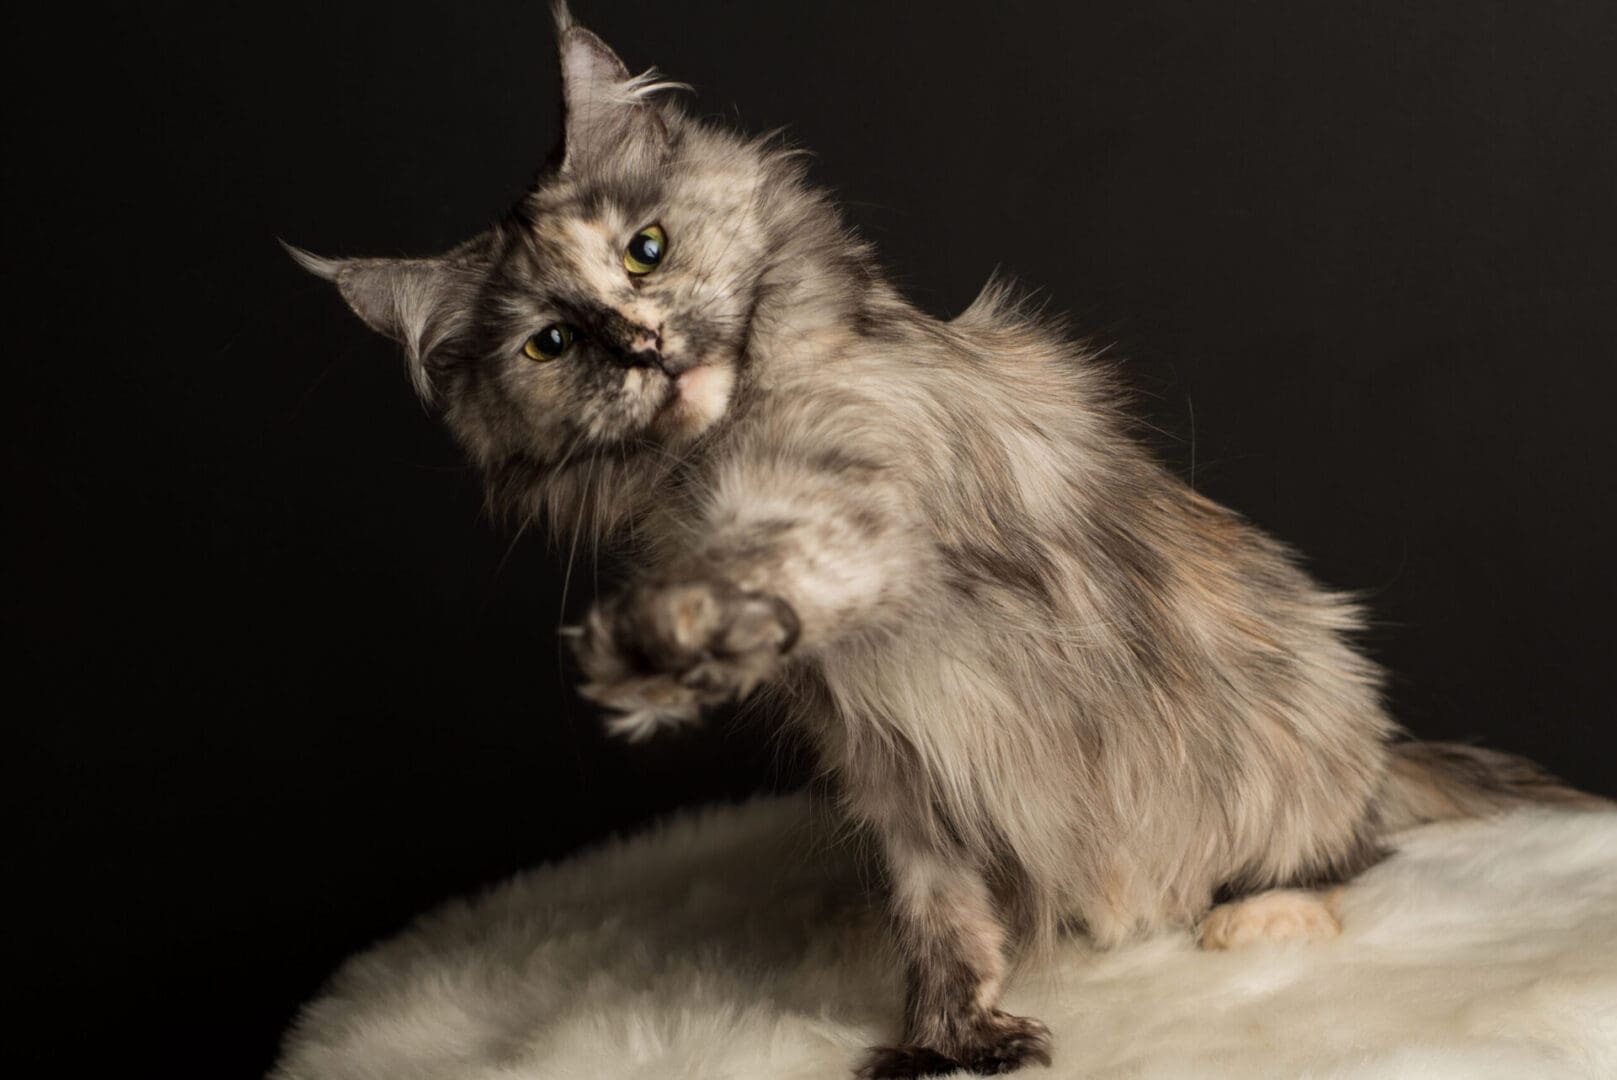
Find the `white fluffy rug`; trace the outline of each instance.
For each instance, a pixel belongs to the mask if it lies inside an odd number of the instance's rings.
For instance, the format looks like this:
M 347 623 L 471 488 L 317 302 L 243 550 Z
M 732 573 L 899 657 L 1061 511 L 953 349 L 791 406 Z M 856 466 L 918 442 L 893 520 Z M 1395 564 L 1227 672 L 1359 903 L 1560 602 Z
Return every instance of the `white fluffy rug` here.
M 895 1040 L 900 988 L 849 861 L 817 840 L 805 802 L 791 797 L 684 816 L 644 835 L 526 874 L 481 898 L 451 904 L 401 936 L 349 961 L 289 1035 L 276 1080 L 609 1080 L 701 1080 L 847 1077 L 865 1045 Z M 1326 944 L 1258 945 L 1227 953 L 1200 953 L 1182 933 L 1099 954 L 1075 939 L 1053 969 L 1023 973 L 1011 986 L 1006 1007 L 1044 1019 L 1056 1035 L 1054 1068 L 1028 1077 L 1403 1077 L 1478 1078 L 1617 1077 L 1617 814 L 1531 811 L 1496 820 L 1427 827 L 1401 837 L 1401 852 L 1348 888 L 1340 904 L 1343 936 Z

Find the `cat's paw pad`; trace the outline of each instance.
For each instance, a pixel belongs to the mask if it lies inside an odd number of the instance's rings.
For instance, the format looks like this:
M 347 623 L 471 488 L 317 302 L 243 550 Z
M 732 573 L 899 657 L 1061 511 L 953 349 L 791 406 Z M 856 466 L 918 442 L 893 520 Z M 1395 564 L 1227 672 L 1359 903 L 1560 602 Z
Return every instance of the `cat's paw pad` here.
M 1201 948 L 1211 950 L 1227 950 L 1260 941 L 1283 942 L 1325 941 L 1340 935 L 1341 927 L 1325 896 L 1317 892 L 1302 890 L 1274 890 L 1214 907 L 1204 919 L 1198 933 L 1198 942 Z
M 661 727 L 695 721 L 701 707 L 744 696 L 769 675 L 796 640 L 800 626 L 793 608 L 776 597 L 743 591 L 718 581 L 639 585 L 594 608 L 582 629 L 577 652 L 588 681 L 580 693 L 619 714 L 607 725 L 612 732 L 636 740 Z

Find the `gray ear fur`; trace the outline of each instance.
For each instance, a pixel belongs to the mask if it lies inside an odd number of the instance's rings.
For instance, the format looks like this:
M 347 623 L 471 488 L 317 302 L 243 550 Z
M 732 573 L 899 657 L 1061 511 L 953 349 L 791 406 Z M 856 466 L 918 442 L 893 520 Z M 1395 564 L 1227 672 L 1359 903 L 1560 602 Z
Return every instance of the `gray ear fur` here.
M 460 320 L 458 313 L 463 307 L 457 294 L 463 281 L 463 268 L 444 258 L 403 259 L 373 258 L 339 259 L 326 258 L 287 244 L 288 254 L 306 270 L 333 283 L 353 311 L 374 330 L 402 344 L 405 350 L 410 376 L 419 396 L 430 401 L 432 389 L 425 358 L 454 332 Z
M 565 125 L 563 171 L 581 174 L 616 165 L 630 169 L 657 167 L 668 151 L 668 131 L 654 94 L 681 85 L 660 80 L 654 70 L 633 77 L 612 49 L 594 33 L 576 24 L 563 1 L 553 5 L 562 78 Z

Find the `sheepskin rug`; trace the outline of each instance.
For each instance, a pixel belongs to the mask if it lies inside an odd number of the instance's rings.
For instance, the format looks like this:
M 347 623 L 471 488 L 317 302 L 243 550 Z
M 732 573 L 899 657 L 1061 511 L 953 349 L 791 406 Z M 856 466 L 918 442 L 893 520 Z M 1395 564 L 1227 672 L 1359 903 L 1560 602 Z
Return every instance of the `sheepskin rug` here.
M 684 815 L 638 836 L 526 874 L 481 897 L 456 902 L 345 965 L 289 1033 L 274 1080 L 701 1080 L 847 1077 L 867 1045 L 896 1040 L 901 986 L 858 874 L 801 798 L 781 798 Z M 1200 952 L 1182 931 L 1102 953 L 1074 938 L 1053 966 L 1020 972 L 1007 994 L 1006 1008 L 1046 1020 L 1056 1036 L 1053 1069 L 1025 1071 L 1031 1077 L 1617 1078 L 1617 813 L 1531 811 L 1492 820 L 1423 827 L 1399 837 L 1399 852 L 1348 888 L 1338 902 L 1343 934 L 1325 943 L 1258 944 L 1227 952 Z

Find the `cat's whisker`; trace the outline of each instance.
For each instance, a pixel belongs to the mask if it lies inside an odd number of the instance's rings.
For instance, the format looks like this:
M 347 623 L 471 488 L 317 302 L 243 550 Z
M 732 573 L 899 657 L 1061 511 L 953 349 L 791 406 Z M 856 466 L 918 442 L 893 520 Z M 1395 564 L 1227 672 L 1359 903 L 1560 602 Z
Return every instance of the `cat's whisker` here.
M 583 523 L 582 507 L 574 511 L 574 523 L 572 539 L 569 550 L 560 597 L 558 615 L 558 625 L 565 624 L 567 604 L 574 564 Z M 583 471 L 587 474 L 596 466 L 596 456 L 592 452 L 592 457 Z

